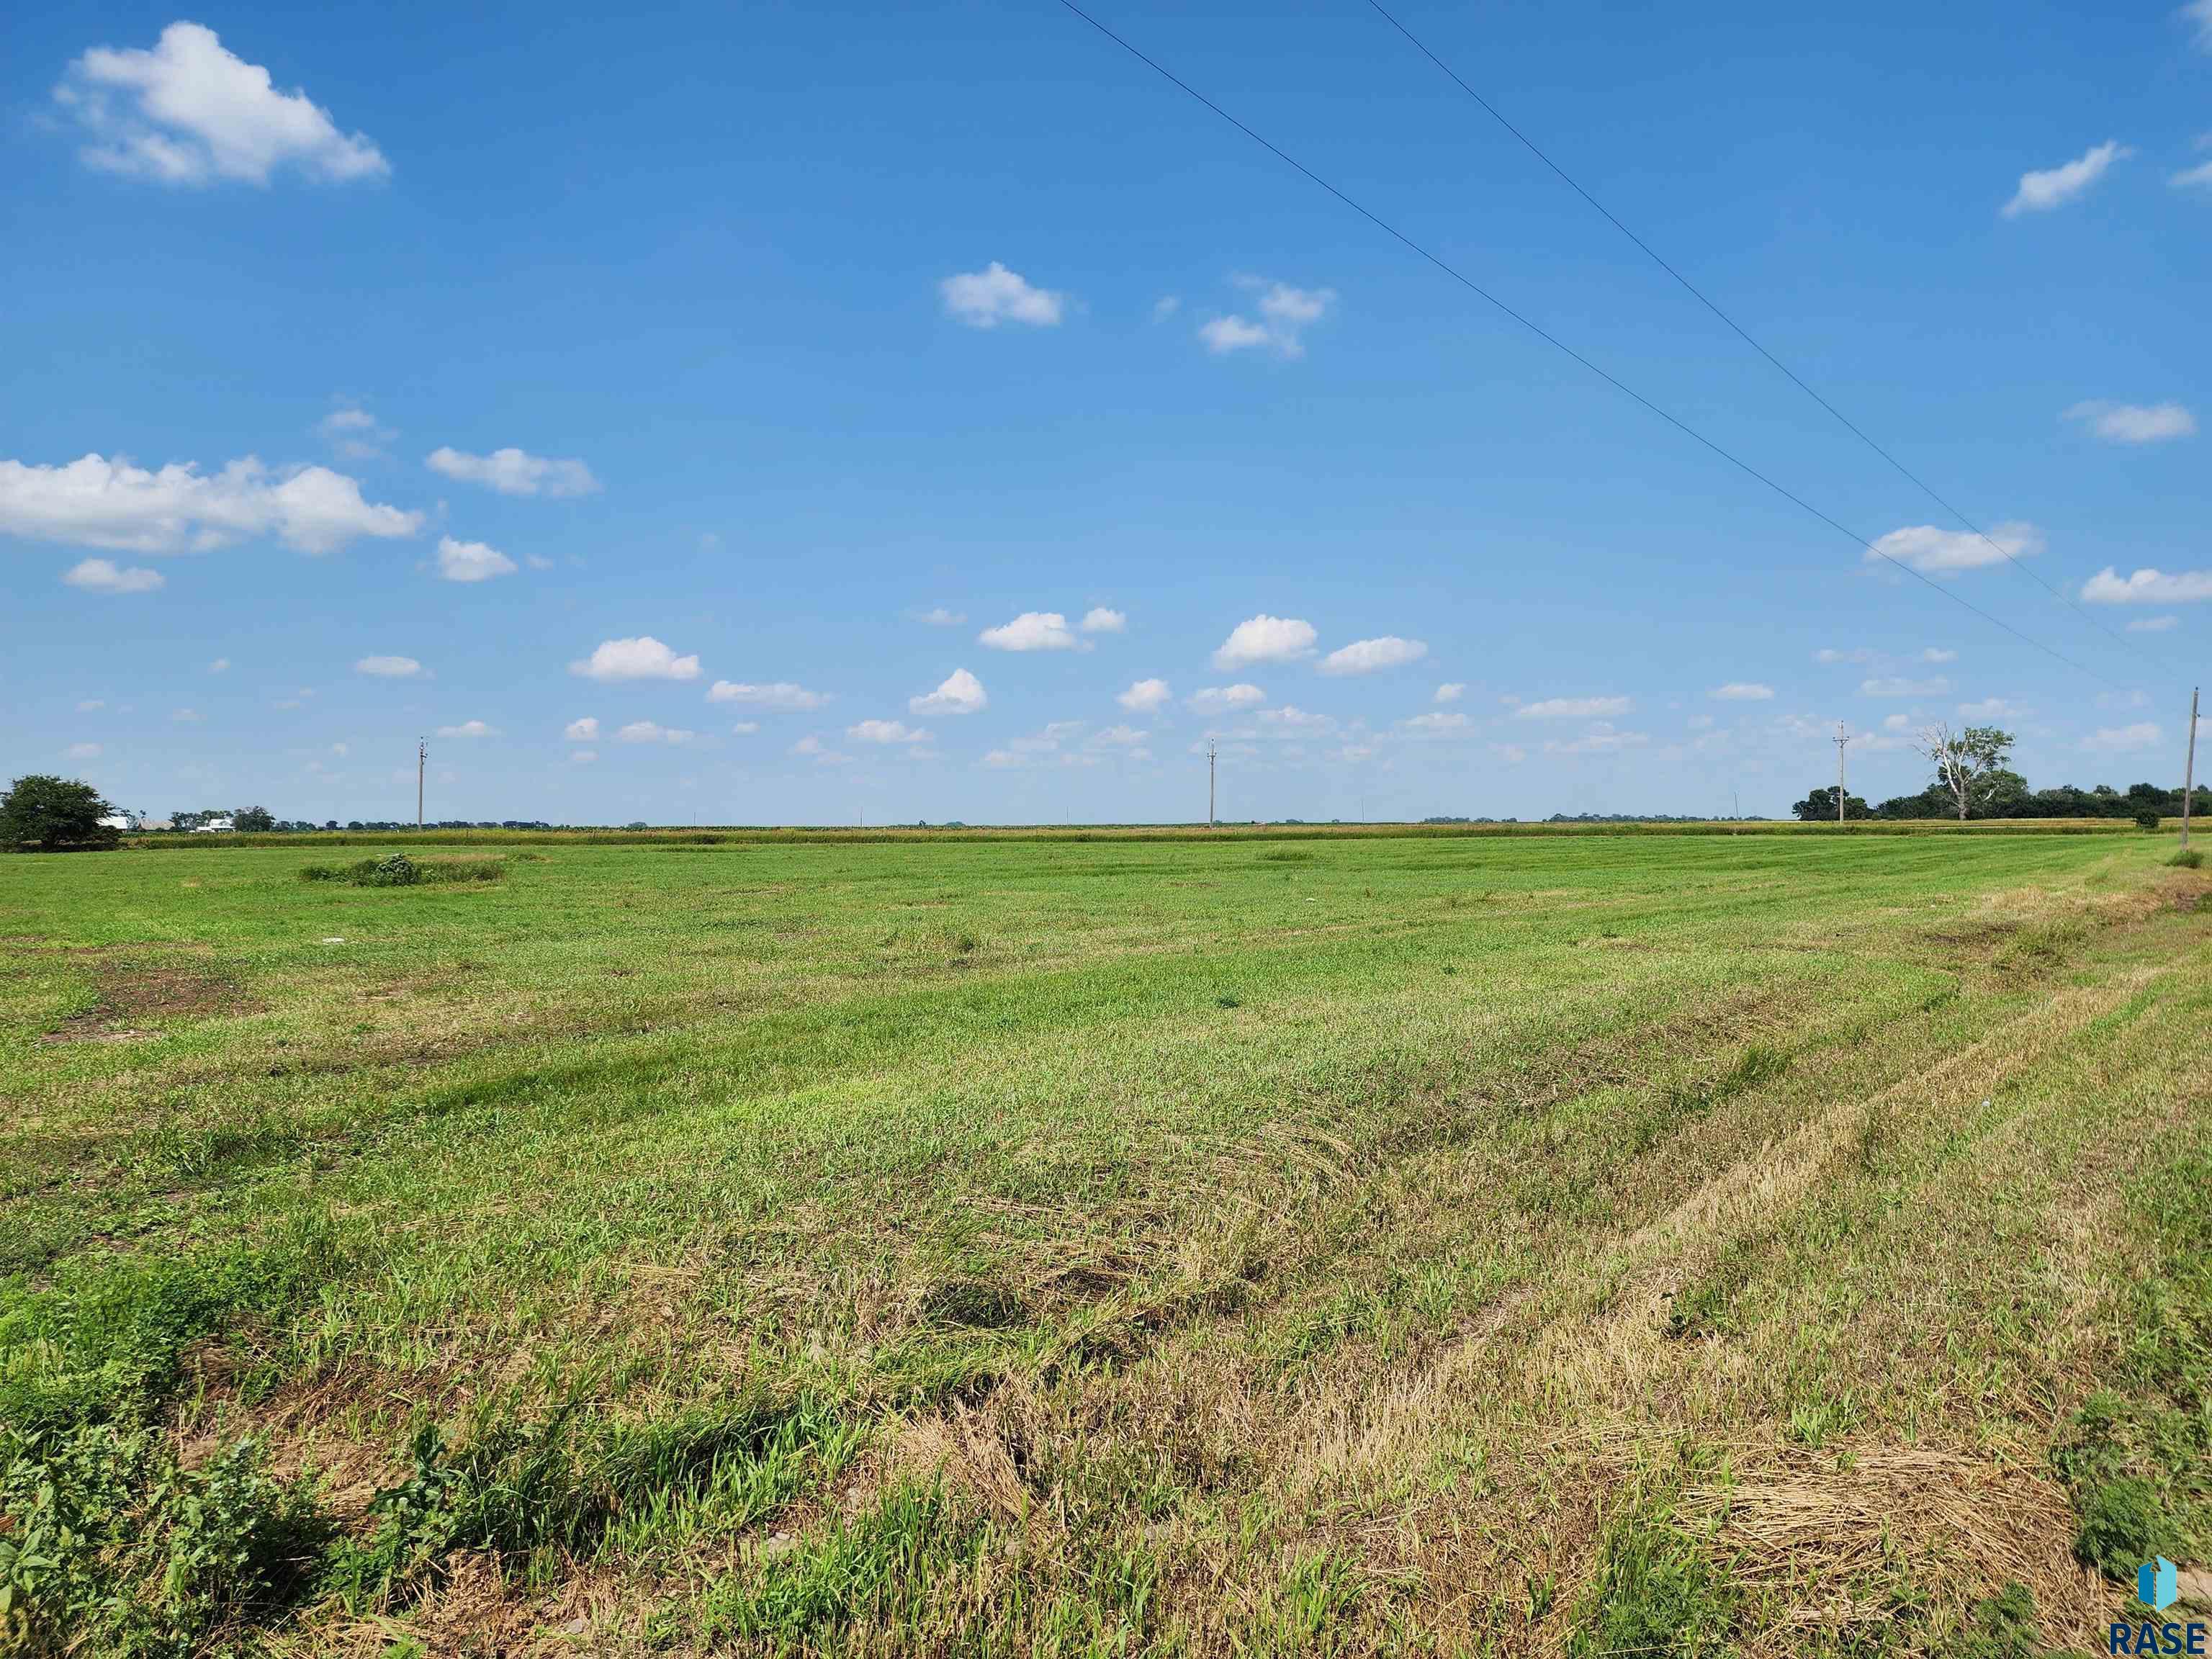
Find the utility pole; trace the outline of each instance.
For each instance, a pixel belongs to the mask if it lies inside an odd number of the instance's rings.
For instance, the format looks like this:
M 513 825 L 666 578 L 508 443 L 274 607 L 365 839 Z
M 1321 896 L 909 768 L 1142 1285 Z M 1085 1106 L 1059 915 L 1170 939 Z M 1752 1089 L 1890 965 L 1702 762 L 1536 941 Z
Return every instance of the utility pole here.
M 2181 818 L 2180 848 L 2185 852 L 2188 850 L 2193 787 L 2193 763 L 2198 714 L 2198 689 L 2193 686 L 2185 766 Z
M 423 826 L 424 774 L 427 758 L 427 738 L 418 737 L 418 800 L 417 823 L 418 832 Z
M 1845 749 L 1852 737 L 1846 732 L 1844 723 L 1839 720 L 1837 737 L 1833 740 L 1838 750 L 1838 777 L 1837 810 L 1837 821 L 1840 826 L 1844 821 L 1844 808 L 1846 797 L 1845 777 Z
M 1209 778 L 1208 826 L 1210 830 L 1215 827 L 1215 775 L 1217 750 L 1215 741 L 1209 737 L 1207 750 Z

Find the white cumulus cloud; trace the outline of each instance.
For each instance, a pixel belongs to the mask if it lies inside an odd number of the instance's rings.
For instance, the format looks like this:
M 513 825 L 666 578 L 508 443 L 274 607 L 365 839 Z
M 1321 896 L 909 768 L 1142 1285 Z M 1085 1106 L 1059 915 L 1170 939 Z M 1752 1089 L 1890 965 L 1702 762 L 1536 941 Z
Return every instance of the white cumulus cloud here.
M 223 47 L 215 32 L 198 23 L 179 21 L 166 27 L 153 49 L 94 47 L 74 62 L 53 96 L 87 133 L 81 159 L 95 169 L 174 185 L 203 185 L 221 179 L 266 185 L 275 173 L 289 167 L 319 182 L 343 182 L 386 176 L 390 165 L 374 143 L 361 132 L 342 133 L 329 113 L 301 91 L 278 92 L 267 68 L 244 61 Z
M 479 719 L 472 719 L 461 723 L 436 728 L 435 735 L 442 738 L 457 739 L 471 739 L 498 736 L 497 729 Z
M 2133 155 L 2133 150 L 2112 139 L 2088 149 L 2081 157 L 2049 169 L 2027 172 L 2021 175 L 2015 192 L 2002 210 L 2004 216 L 2014 217 L 2024 212 L 2049 210 L 2076 200 L 2097 183 L 2116 162 Z
M 686 729 L 664 727 L 649 720 L 641 720 L 623 725 L 615 734 L 617 741 L 630 744 L 679 744 L 690 741 L 696 734 Z
M 450 480 L 483 484 L 501 494 L 520 496 L 573 497 L 596 492 L 602 486 L 585 462 L 580 459 L 542 458 L 510 446 L 480 456 L 442 446 L 426 457 L 426 466 Z
M 1318 665 L 1322 673 L 1339 676 L 1364 674 L 1415 662 L 1426 655 L 1429 647 L 1422 641 L 1387 635 L 1352 642 L 1327 654 Z
M 1237 313 L 1214 317 L 1200 325 L 1198 335 L 1212 353 L 1221 355 L 1258 347 L 1269 347 L 1285 358 L 1297 359 L 1304 354 L 1304 333 L 1306 328 L 1322 319 L 1337 300 L 1335 290 L 1326 289 L 1303 289 L 1282 283 L 1248 277 L 1239 279 L 1239 284 L 1255 294 L 1256 322 Z
M 957 715 L 978 713 L 988 706 L 988 696 L 981 682 L 966 669 L 956 669 L 932 692 L 908 698 L 909 712 L 921 715 Z
M 1709 695 L 1715 699 L 1727 701 L 1765 701 L 1772 699 L 1775 694 L 1771 687 L 1760 683 L 1743 682 L 1730 682 L 1711 689 Z
M 1083 643 L 1069 628 L 1064 615 L 1059 613 L 1027 612 L 1008 623 L 985 629 L 978 635 L 979 642 L 990 648 L 1012 652 L 1072 649 L 1081 647 Z
M 514 573 L 519 566 L 505 554 L 481 542 L 462 542 L 447 535 L 441 539 L 437 551 L 438 574 L 441 579 L 453 582 L 474 583 Z
M 1116 701 L 1121 706 L 1133 712 L 1149 712 L 1165 705 L 1171 698 L 1171 691 L 1167 681 L 1157 678 L 1137 680 L 1117 696 Z
M 896 720 L 869 719 L 848 726 L 846 735 L 851 740 L 884 745 L 914 744 L 929 741 L 930 734 L 926 729 L 913 728 Z
M 1211 713 L 1249 707 L 1264 702 L 1266 694 L 1261 687 L 1246 683 L 1240 683 L 1228 686 L 1202 688 L 1188 699 L 1192 708 L 1201 713 Z
M 2139 568 L 2123 580 L 2112 567 L 2106 567 L 2085 583 L 2080 595 L 2084 601 L 2104 604 L 2166 604 L 2197 602 L 2212 599 L 2212 570 L 2165 573 L 2154 568 Z
M 418 660 L 405 655 L 367 655 L 356 662 L 354 667 L 357 672 L 378 678 L 412 678 L 423 672 L 422 666 Z
M 1097 606 L 1088 610 L 1079 626 L 1085 634 L 1119 633 L 1126 632 L 1127 620 L 1125 613 L 1108 607 Z
M 573 742 L 588 742 L 596 740 L 599 734 L 599 723 L 596 717 L 586 716 L 572 721 L 563 728 L 563 739 Z
M 784 712 L 806 711 L 818 708 L 830 700 L 830 695 L 787 682 L 754 684 L 717 680 L 707 694 L 710 702 L 743 703 Z
M 1256 663 L 1294 660 L 1311 654 L 1317 637 L 1315 629 L 1305 620 L 1277 617 L 1262 612 L 1237 625 L 1212 656 L 1213 666 L 1225 671 Z
M 96 758 L 102 752 L 100 744 L 95 742 L 78 742 L 69 746 L 64 752 L 65 757 L 75 760 Z
M 1934 526 L 1906 526 L 1879 537 L 1864 555 L 1867 562 L 1889 558 L 1924 574 L 1942 574 L 1977 568 L 2040 553 L 2045 544 L 2034 525 L 2021 521 L 2007 521 L 1992 526 L 1986 538 L 1968 531 L 1948 531 Z M 1838 658 L 1835 660 L 1864 660 L 1861 658 Z
M 1471 724 L 1470 717 L 1464 713 L 1454 710 L 1433 710 L 1409 718 L 1402 723 L 1407 730 L 1420 733 L 1432 735 L 1464 730 Z
M 251 455 L 231 462 L 217 474 L 204 475 L 191 463 L 169 463 L 155 471 L 93 453 L 60 466 L 0 460 L 0 532 L 29 539 L 149 554 L 211 550 L 252 536 L 269 535 L 301 551 L 327 554 L 359 537 L 410 537 L 422 524 L 422 514 L 365 501 L 356 480 L 316 465 L 276 475 Z
M 2100 728 L 2081 740 L 2080 748 L 2093 752 L 2116 753 L 2143 750 L 2157 746 L 2160 740 L 2160 729 L 2153 722 L 2139 722 L 2117 728 Z
M 1009 321 L 1036 326 L 1053 326 L 1061 322 L 1066 302 L 1065 295 L 1036 287 L 1000 262 L 994 261 L 982 271 L 954 274 L 940 281 L 939 289 L 946 314 L 974 328 L 990 329 Z
M 121 568 L 108 559 L 94 557 L 83 560 L 64 572 L 61 580 L 67 584 L 90 592 L 117 595 L 139 593 L 159 590 L 165 583 L 165 577 L 156 570 L 141 567 Z
M 1627 713 L 1632 705 L 1630 697 L 1616 696 L 1544 699 L 1520 705 L 1514 712 L 1517 719 L 1599 719 Z
M 2140 405 L 2093 400 L 2078 403 L 2064 411 L 2064 418 L 2080 422 L 2105 441 L 2133 445 L 2148 444 L 2193 435 L 2197 428 L 2191 411 L 2180 403 L 2170 401 L 2151 405 Z
M 1437 687 L 1434 693 L 1433 701 L 1440 704 L 1455 702 L 1462 697 L 1467 688 L 1464 683 L 1444 683 Z
M 652 636 L 607 640 L 597 646 L 588 659 L 569 663 L 570 672 L 603 681 L 644 679 L 691 680 L 699 674 L 699 658 L 695 654 L 678 656 L 669 647 Z
M 919 614 L 915 619 L 927 625 L 943 627 L 963 625 L 967 620 L 966 613 L 955 611 L 942 605 Z

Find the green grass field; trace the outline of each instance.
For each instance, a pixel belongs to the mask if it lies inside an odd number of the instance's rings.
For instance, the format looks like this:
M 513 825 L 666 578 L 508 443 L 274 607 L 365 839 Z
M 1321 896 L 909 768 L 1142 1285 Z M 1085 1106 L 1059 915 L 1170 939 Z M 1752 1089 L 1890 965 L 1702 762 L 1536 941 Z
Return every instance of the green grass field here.
M 298 877 L 380 845 L 0 859 L 0 1645 L 31 1653 L 1753 1654 L 2096 1650 L 2143 1553 L 2204 1560 L 2212 1527 L 2212 877 L 2166 866 L 2167 836 L 1973 834 L 490 845 L 499 878 L 380 889 Z

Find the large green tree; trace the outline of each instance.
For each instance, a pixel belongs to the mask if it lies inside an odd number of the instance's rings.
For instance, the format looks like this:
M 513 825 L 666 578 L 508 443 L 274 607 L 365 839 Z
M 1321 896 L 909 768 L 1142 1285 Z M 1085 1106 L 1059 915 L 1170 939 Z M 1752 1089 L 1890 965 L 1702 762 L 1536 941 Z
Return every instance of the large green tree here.
M 49 775 L 32 775 L 17 778 L 0 799 L 0 845 L 24 850 L 54 851 L 114 847 L 118 842 L 118 831 L 99 822 L 115 811 L 89 784 Z

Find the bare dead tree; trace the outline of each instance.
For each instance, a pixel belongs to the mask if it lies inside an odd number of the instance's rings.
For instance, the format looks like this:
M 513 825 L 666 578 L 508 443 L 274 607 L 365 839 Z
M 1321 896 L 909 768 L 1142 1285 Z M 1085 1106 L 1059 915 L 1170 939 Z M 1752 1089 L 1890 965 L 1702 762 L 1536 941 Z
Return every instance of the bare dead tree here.
M 1936 767 L 1938 784 L 1953 797 L 1960 821 L 1966 821 L 1992 774 L 2002 769 L 2014 738 L 2010 733 L 1991 726 L 1971 726 L 1954 734 L 1947 721 L 1937 721 L 1922 728 L 1911 745 Z

